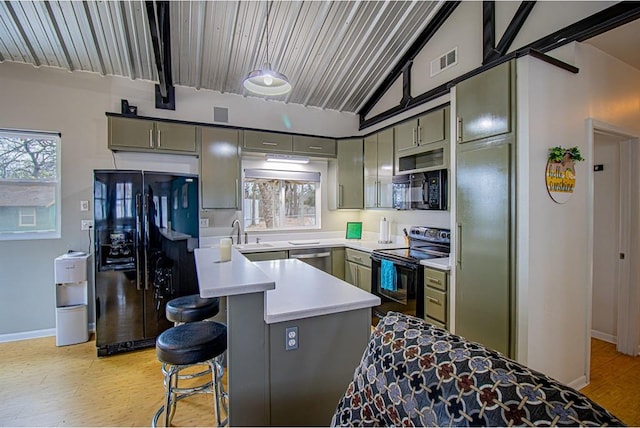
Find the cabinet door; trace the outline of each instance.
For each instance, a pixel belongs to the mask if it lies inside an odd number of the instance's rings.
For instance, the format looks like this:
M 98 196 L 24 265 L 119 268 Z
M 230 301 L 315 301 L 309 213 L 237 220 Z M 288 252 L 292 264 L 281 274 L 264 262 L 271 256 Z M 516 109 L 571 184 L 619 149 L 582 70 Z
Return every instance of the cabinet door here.
M 419 117 L 418 122 L 418 141 L 419 145 L 428 144 L 445 140 L 446 135 L 445 128 L 445 109 L 440 109 Z
M 334 157 L 336 154 L 336 141 L 332 139 L 317 137 L 301 136 L 293 135 L 293 149 L 294 153 L 325 157 Z
M 195 153 L 197 150 L 197 127 L 192 125 L 164 122 L 156 122 L 156 149 L 161 150 Z
M 371 293 L 371 268 L 363 266 L 358 266 L 358 287 L 367 292 Z
M 511 128 L 511 62 L 506 62 L 464 81 L 459 83 L 456 88 L 456 105 L 458 121 L 457 127 L 458 131 L 457 142 L 463 143 L 510 132 Z
M 364 143 L 364 204 L 365 208 L 378 208 L 378 136 L 376 133 L 365 138 Z
M 116 149 L 120 148 L 131 149 L 141 149 L 141 151 L 154 150 L 154 122 L 141 119 L 135 119 L 116 117 L 108 117 L 108 125 L 109 129 L 108 138 L 108 145 L 109 149 Z
M 397 125 L 393 128 L 395 136 L 395 140 L 396 152 L 400 152 L 400 151 L 413 148 L 417 146 L 417 129 L 418 123 L 416 119 L 401 123 Z
M 202 139 L 202 146 L 200 160 L 200 174 L 202 209 L 214 208 L 223 208 L 240 209 L 240 159 L 238 151 L 239 131 L 212 127 L 202 127 L 201 133 Z
M 352 262 L 346 261 L 345 264 L 345 276 L 344 280 L 349 283 L 353 285 L 357 285 L 357 273 L 358 265 Z
M 456 271 L 456 333 L 507 355 L 510 353 L 510 276 L 510 144 L 483 145 L 471 150 L 459 151 L 457 155 L 457 237 L 458 241 Z
M 337 178 L 338 186 L 337 207 L 347 209 L 363 209 L 363 139 L 347 139 L 338 141 L 338 156 L 337 161 L 338 165 Z
M 293 135 L 258 131 L 248 131 L 244 131 L 243 148 L 249 150 L 265 152 L 292 152 L 293 148 Z
M 377 165 L 378 187 L 378 207 L 383 208 L 393 208 L 393 188 L 392 184 L 394 157 L 394 130 L 390 128 L 377 133 Z

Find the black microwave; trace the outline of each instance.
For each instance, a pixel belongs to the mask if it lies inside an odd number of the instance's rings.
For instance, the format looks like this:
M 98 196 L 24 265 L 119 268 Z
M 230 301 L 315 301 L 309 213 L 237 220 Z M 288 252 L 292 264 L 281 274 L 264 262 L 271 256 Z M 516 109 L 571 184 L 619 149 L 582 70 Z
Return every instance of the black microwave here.
M 447 169 L 443 169 L 434 171 L 396 176 L 393 177 L 393 202 L 394 208 L 401 210 L 413 209 L 416 210 L 447 210 Z

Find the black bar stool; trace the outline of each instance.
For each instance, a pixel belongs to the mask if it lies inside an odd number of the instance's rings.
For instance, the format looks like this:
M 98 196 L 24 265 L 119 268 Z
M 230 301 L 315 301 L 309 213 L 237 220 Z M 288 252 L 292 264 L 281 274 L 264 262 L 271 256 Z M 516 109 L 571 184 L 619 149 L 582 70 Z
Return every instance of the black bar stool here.
M 169 301 L 166 306 L 166 316 L 167 320 L 172 321 L 176 325 L 184 323 L 202 321 L 217 315 L 219 311 L 219 298 L 202 298 L 197 294 L 175 298 Z
M 169 426 L 174 415 L 177 401 L 198 393 L 212 393 L 214 397 L 217 427 L 226 425 L 228 420 L 228 397 L 222 386 L 222 367 L 217 360 L 223 355 L 227 348 L 227 327 L 222 323 L 201 321 L 182 324 L 171 328 L 163 332 L 156 340 L 156 352 L 158 360 L 162 363 L 162 370 L 164 374 L 165 399 L 164 404 L 155 414 L 152 421 L 152 427 L 156 427 L 158 419 L 163 412 L 165 413 L 165 427 Z M 192 387 L 178 387 L 179 372 L 184 369 L 197 364 L 207 364 L 212 375 L 211 381 Z M 225 419 L 221 418 L 220 403 L 225 410 Z

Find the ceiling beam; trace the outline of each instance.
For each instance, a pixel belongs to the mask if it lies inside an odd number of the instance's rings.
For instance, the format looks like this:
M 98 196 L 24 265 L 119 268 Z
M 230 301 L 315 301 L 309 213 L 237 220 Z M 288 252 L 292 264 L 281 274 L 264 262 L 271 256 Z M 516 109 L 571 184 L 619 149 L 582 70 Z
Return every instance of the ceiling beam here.
M 504 56 L 508 51 L 523 25 L 536 3 L 536 1 L 523 1 L 516 12 L 495 49 L 495 55 L 488 60 L 492 60 L 499 56 Z M 485 56 L 485 62 L 487 59 Z
M 485 63 L 496 54 L 495 49 L 495 1 L 491 0 L 488 1 L 484 0 L 482 6 L 482 19 L 483 25 L 482 29 L 483 33 L 483 63 Z
M 175 110 L 175 92 L 172 81 L 171 60 L 170 25 L 169 6 L 169 1 L 146 1 L 145 4 L 154 53 L 154 57 L 158 74 L 159 83 L 156 87 L 156 108 Z
M 459 1 L 445 1 L 420 35 L 398 62 L 391 72 L 357 113 L 362 120 L 371 110 L 403 72 L 408 63 L 413 61 L 422 49 L 440 28 L 461 2 Z

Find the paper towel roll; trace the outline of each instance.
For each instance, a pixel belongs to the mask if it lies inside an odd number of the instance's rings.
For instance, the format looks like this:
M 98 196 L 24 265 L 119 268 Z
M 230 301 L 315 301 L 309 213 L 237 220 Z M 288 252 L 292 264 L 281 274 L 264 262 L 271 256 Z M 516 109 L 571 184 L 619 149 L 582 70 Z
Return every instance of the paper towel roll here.
M 389 223 L 384 216 L 380 221 L 379 232 L 379 242 L 384 243 L 388 242 L 389 240 Z

